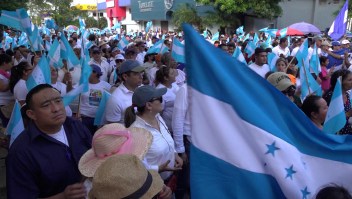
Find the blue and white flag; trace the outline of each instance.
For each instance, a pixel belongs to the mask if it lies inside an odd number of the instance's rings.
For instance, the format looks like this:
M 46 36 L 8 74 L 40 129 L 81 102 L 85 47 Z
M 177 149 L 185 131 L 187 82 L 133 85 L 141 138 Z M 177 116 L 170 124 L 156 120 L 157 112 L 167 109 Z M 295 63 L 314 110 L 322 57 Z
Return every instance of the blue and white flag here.
M 216 41 L 219 40 L 219 32 L 215 33 L 212 37 L 212 41 Z
M 332 24 L 328 32 L 328 34 L 334 41 L 338 41 L 346 32 L 347 25 L 348 11 L 348 0 L 346 0 L 345 4 L 344 5 L 340 11 L 336 18 Z
M 49 63 L 50 66 L 54 66 L 56 68 L 61 68 L 63 65 L 62 60 L 60 56 L 60 45 L 56 37 L 48 53 L 48 57 Z
M 14 141 L 24 130 L 24 125 L 21 113 L 21 107 L 18 101 L 16 101 L 8 124 L 5 132 L 6 134 L 11 136 L 10 143 L 10 148 Z
M 122 37 L 117 46 L 120 50 L 124 50 L 125 46 L 126 48 L 129 43 L 129 41 L 124 37 Z
M 98 126 L 103 125 L 106 123 L 105 118 L 105 112 L 106 104 L 109 99 L 111 95 L 109 92 L 105 91 L 104 91 L 97 110 L 94 121 L 94 125 Z
M 15 29 L 23 31 L 22 25 L 19 17 L 16 11 L 13 11 L 1 10 L 0 23 L 1 24 L 11 27 Z
M 272 39 L 271 35 L 268 35 L 268 36 L 265 42 L 265 46 L 268 48 L 272 48 Z
M 238 46 L 236 46 L 235 50 L 232 56 L 233 57 L 239 61 L 240 62 L 246 65 L 247 65 L 247 63 L 243 55 L 243 54 Z
M 58 26 L 56 24 L 54 19 L 49 19 L 45 20 L 45 26 L 50 29 L 56 29 L 54 30 L 58 29 Z
M 309 65 L 304 65 L 304 67 L 300 67 L 299 70 L 300 77 L 301 83 L 301 100 L 303 101 L 308 95 L 315 94 L 319 96 L 322 96 L 322 91 L 321 87 L 311 74 Z
M 30 35 L 29 37 L 31 48 L 32 50 L 36 51 L 40 51 L 44 49 L 42 45 L 42 39 L 39 32 L 38 28 L 35 24 L 32 33 L 31 37 Z
M 117 21 L 111 29 L 120 29 L 121 28 L 121 24 L 118 22 Z
M 83 21 L 85 20 L 81 18 L 81 17 L 77 18 L 79 19 L 80 30 L 81 28 L 82 30 L 85 29 L 86 25 L 85 21 Z
M 26 10 L 22 8 L 18 9 L 16 11 L 20 19 L 21 24 L 22 26 L 22 30 L 26 32 L 27 35 L 31 36 L 32 34 L 32 23 L 28 14 Z
M 260 29 L 258 32 L 267 32 L 269 27 L 265 27 L 265 28 Z
M 28 40 L 27 36 L 25 32 L 22 32 L 19 38 L 18 45 L 21 46 L 22 45 L 28 47 Z
M 268 53 L 267 56 L 267 61 L 270 68 L 270 71 L 275 72 L 277 71 L 276 64 L 277 61 L 280 57 L 276 55 L 277 54 L 270 52 L 272 53 Z
M 261 198 L 269 199 L 280 198 L 313 198 L 317 191 L 332 182 L 352 190 L 352 178 L 346 174 L 352 172 L 352 138 L 347 136 L 341 136 L 325 134 L 312 123 L 300 109 L 278 90 L 270 84 L 263 78 L 257 78 L 257 74 L 220 50 L 215 48 L 201 37 L 190 25 L 184 25 L 183 29 L 185 33 L 186 49 L 186 63 L 189 87 L 190 112 L 191 120 L 195 121 L 191 127 L 192 140 L 190 169 L 191 173 L 191 198 L 211 199 L 216 198 L 242 198 L 246 199 Z M 258 92 L 261 96 L 261 100 L 258 100 Z
M 62 42 L 60 46 L 61 48 L 60 52 L 61 56 L 62 59 L 66 59 L 67 63 L 68 70 L 72 69 L 74 67 L 81 67 L 80 64 L 80 62 L 78 58 L 74 52 L 72 48 L 68 42 L 64 34 L 61 34 L 60 41 L 61 39 L 61 43 Z M 66 55 L 62 56 L 62 54 L 63 53 Z M 62 49 L 62 46 L 64 46 L 64 49 Z
M 249 41 L 246 46 L 244 51 L 248 54 L 248 57 L 251 57 L 255 52 L 256 46 L 254 42 L 253 41 Z
M 320 61 L 319 58 L 318 49 L 316 45 L 316 44 L 315 42 L 312 55 L 310 59 L 310 62 L 309 63 L 311 68 L 316 75 L 320 75 L 319 74 L 321 71 Z
M 208 37 L 208 33 L 207 29 L 203 31 L 203 37 L 206 38 Z
M 341 78 L 340 76 L 337 81 L 332 95 L 328 110 L 323 127 L 323 131 L 327 133 L 335 134 L 338 132 L 345 126 L 346 122 L 346 116 L 344 106 L 342 91 Z
M 74 88 L 70 91 L 64 96 L 63 97 L 63 102 L 64 106 L 69 106 L 79 95 L 80 94 L 82 93 L 84 89 L 84 85 L 82 84 L 80 85 L 79 85 L 75 88 Z
M 153 46 L 148 49 L 147 54 L 157 53 L 158 54 L 165 54 L 163 53 L 168 52 L 169 48 L 168 47 L 164 45 L 164 40 L 162 40 L 164 39 L 160 40 L 153 45 Z
M 244 26 L 240 26 L 240 27 L 236 29 L 236 33 L 237 35 L 241 35 L 244 34 Z
M 51 74 L 50 67 L 48 63 L 47 58 L 44 56 L 42 56 L 38 63 L 35 67 L 32 72 L 29 76 L 26 82 L 26 85 L 29 92 L 30 90 L 38 85 L 43 84 L 51 84 Z
M 152 21 L 148 21 L 150 22 L 147 22 L 145 31 L 147 34 L 152 26 Z
M 247 33 L 243 39 L 243 41 L 245 41 L 249 39 L 250 39 L 250 33 Z
M 304 41 L 297 52 L 295 58 L 296 56 L 297 61 L 298 61 L 297 65 L 298 67 L 302 67 L 303 65 L 307 67 L 308 67 L 309 63 L 308 45 L 308 39 L 305 39 Z
M 172 56 L 176 61 L 177 62 L 181 63 L 185 63 L 185 48 L 184 44 L 183 44 L 176 38 L 174 38 L 173 41 L 171 54 Z
M 259 38 L 257 34 L 258 33 L 255 33 L 253 39 L 254 44 L 256 44 L 256 46 L 259 41 Z
M 288 28 L 286 28 L 288 27 L 284 28 L 279 31 L 280 35 L 280 38 L 283 38 L 287 36 L 287 34 Z

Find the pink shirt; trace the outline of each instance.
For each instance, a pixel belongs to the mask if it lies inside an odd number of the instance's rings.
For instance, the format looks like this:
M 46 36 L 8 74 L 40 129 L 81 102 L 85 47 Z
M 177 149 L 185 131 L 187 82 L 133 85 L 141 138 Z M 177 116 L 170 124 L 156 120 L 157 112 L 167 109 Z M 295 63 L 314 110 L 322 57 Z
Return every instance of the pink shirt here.
M 326 67 L 325 66 L 321 66 L 321 72 L 319 73 L 319 77 L 320 77 L 322 81 L 321 84 L 322 89 L 325 93 L 330 87 L 330 77 L 328 75 L 328 71 Z

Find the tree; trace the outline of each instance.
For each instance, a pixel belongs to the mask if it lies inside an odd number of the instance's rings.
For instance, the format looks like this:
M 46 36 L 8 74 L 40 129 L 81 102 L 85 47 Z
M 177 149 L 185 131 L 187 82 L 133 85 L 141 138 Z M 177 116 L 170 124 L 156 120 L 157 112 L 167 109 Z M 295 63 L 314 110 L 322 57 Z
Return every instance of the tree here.
M 259 0 L 261 1 L 255 0 L 196 0 L 196 1 L 205 5 L 209 5 L 214 6 L 214 7 L 217 11 L 218 14 L 228 15 L 235 14 L 251 14 L 261 18 L 266 18 L 271 19 L 277 17 L 281 15 L 282 11 L 281 7 L 279 6 L 279 2 L 281 2 L 281 0 Z
M 187 23 L 191 24 L 197 28 L 198 30 L 202 30 L 202 26 L 204 25 L 202 19 L 198 14 L 195 8 L 192 6 L 188 4 L 182 4 L 178 9 L 173 12 L 172 17 L 173 22 L 179 31 L 180 30 L 182 29 L 182 23 Z
M 28 0 L 1 0 L 0 6 L 0 10 L 6 10 L 13 11 L 19 8 L 23 8 L 27 9 L 27 6 Z
M 85 18 L 86 27 L 89 28 L 94 28 L 105 29 L 103 28 L 107 27 L 107 20 L 106 22 L 105 18 L 99 18 L 99 23 L 98 25 L 98 21 L 92 17 L 89 17 Z

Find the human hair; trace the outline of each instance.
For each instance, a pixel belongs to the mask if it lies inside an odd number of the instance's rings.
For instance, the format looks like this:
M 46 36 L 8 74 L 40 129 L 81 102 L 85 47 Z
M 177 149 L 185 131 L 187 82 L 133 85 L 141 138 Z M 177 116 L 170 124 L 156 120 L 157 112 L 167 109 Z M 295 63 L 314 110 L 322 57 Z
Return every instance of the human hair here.
M 163 66 L 156 72 L 155 79 L 155 85 L 157 85 L 161 83 L 162 84 L 166 83 L 165 82 L 165 77 L 168 77 L 169 75 L 169 73 L 171 69 L 171 67 L 167 66 Z
M 5 63 L 10 63 L 12 61 L 12 57 L 10 55 L 6 54 L 0 54 L 0 66 L 1 66 Z
M 288 56 L 287 59 L 289 63 L 296 65 L 298 62 L 297 58 L 294 56 Z
M 55 88 L 49 84 L 40 84 L 38 85 L 29 91 L 26 97 L 25 103 L 26 102 L 27 109 L 32 109 L 33 107 L 32 101 L 33 95 L 47 88 Z
M 136 115 L 134 107 L 136 106 L 133 105 L 131 106 L 130 106 L 125 110 L 124 123 L 126 128 L 130 127 L 136 119 Z M 143 114 L 145 111 L 145 106 L 141 107 L 136 107 L 138 112 Z
M 164 53 L 161 57 L 161 63 L 164 65 L 168 66 L 169 63 L 171 58 L 171 54 L 168 52 Z
M 321 99 L 321 97 L 316 95 L 308 95 L 303 102 L 301 109 L 305 114 L 306 115 L 310 118 L 311 118 L 311 113 L 314 112 L 319 112 L 319 107 L 317 103 L 317 101 Z
M 18 81 L 23 77 L 24 73 L 28 67 L 29 65 L 30 64 L 26 61 L 22 61 L 17 65 L 11 68 L 11 74 L 9 82 L 10 91 L 13 93 L 15 91 L 13 90 Z
M 10 55 L 8 56 L 13 56 L 14 54 L 13 50 L 9 49 L 8 48 L 5 52 L 5 54 Z
M 342 186 L 339 186 L 335 184 L 333 184 L 333 185 L 323 188 L 317 193 L 316 198 L 317 199 L 352 199 L 352 197 L 348 190 Z
M 278 66 L 276 65 L 280 62 L 284 62 L 286 65 L 287 68 L 288 64 L 288 63 L 286 59 L 281 57 L 277 59 L 275 66 Z
M 330 86 L 331 84 L 330 90 L 332 90 L 333 91 L 335 87 L 337 80 L 340 76 L 342 77 L 341 82 L 342 83 L 345 78 L 347 78 L 348 75 L 351 74 L 351 71 L 350 71 L 346 69 L 341 69 L 336 71 L 332 74 L 331 79 Z
M 288 38 L 284 37 L 279 40 L 279 44 L 285 43 L 287 40 L 287 39 Z
M 94 34 L 90 34 L 88 37 L 88 40 L 92 42 L 94 42 L 96 40 L 96 36 Z
M 326 62 L 327 59 L 328 61 L 328 58 L 324 56 L 321 56 L 319 59 L 320 63 L 324 63 Z M 322 65 L 323 64 L 321 64 L 321 65 Z

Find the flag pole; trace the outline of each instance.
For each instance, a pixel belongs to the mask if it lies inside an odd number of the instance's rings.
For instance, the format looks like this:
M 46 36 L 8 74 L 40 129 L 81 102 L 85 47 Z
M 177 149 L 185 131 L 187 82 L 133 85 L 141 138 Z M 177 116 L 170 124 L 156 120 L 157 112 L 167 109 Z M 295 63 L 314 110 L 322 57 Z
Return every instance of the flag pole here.
M 307 74 L 305 69 L 304 60 L 303 58 L 302 61 L 303 66 L 302 66 L 304 71 L 304 75 L 307 83 L 309 95 L 311 94 L 311 93 L 308 80 Z
M 81 95 L 81 94 L 80 92 L 78 102 L 78 106 L 77 111 L 76 118 L 79 119 L 81 118 L 80 111 Z

